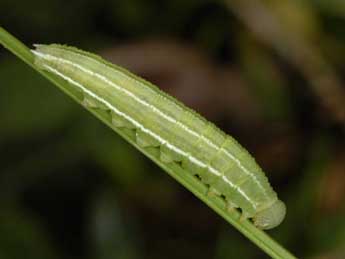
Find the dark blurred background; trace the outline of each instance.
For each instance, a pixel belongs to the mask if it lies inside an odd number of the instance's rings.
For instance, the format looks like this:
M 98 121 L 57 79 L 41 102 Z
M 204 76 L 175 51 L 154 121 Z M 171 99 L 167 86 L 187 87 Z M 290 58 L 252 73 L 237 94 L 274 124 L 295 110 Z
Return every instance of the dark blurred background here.
M 345 258 L 345 151 L 344 147 L 345 111 L 345 2 L 341 0 L 175 0 L 165 1 L 143 0 L 100 1 L 84 0 L 71 1 L 47 0 L 20 1 L 0 0 L 0 24 L 31 47 L 33 43 L 63 43 L 94 52 L 143 76 L 196 110 L 237 139 L 253 154 L 268 176 L 273 187 L 287 204 L 288 214 L 282 225 L 268 233 L 299 257 L 318 258 Z M 263 253 L 189 192 L 76 103 L 22 62 L 4 49 L 0 49 L 0 258 L 24 259 L 83 258 L 87 259 L 188 258 L 267 258 Z

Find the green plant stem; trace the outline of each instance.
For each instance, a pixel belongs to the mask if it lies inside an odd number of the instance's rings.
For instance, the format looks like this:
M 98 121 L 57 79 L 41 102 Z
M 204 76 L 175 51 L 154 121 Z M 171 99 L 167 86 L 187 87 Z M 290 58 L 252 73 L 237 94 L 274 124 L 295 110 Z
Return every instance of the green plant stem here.
M 153 161 L 200 199 L 204 202 L 249 239 L 269 255 L 273 258 L 281 258 L 288 259 L 295 258 L 291 253 L 284 248 L 264 232 L 255 227 L 249 220 L 240 220 L 241 214 L 235 210 L 230 213 L 227 210 L 224 200 L 218 197 L 212 197 L 207 194 L 207 187 L 203 184 L 195 177 L 187 173 L 176 164 L 164 164 L 159 160 L 157 150 L 153 148 L 142 148 L 137 145 L 131 131 L 127 130 L 121 130 L 114 127 L 103 111 L 93 109 L 95 110 L 88 110 L 110 127 Z M 66 82 L 52 74 L 39 70 L 34 63 L 34 56 L 26 46 L 1 27 L 0 28 L 0 43 L 21 59 L 40 73 L 79 103 L 82 101 L 81 97 L 77 95 L 71 86 Z

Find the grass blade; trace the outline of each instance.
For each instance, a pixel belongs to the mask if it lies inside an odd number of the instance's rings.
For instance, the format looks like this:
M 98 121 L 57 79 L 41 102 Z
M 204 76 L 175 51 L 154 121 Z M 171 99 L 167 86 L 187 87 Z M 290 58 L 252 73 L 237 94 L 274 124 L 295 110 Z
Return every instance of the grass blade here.
M 157 149 L 151 148 L 142 148 L 137 145 L 133 136 L 128 131 L 116 128 L 112 125 L 108 117 L 107 118 L 101 110 L 88 110 L 98 118 L 115 131 L 148 157 L 201 200 L 205 203 L 231 224 L 261 249 L 273 258 L 281 258 L 288 259 L 295 258 L 293 255 L 264 232 L 255 227 L 249 220 L 240 221 L 240 214 L 237 210 L 229 214 L 226 209 L 225 203 L 221 198 L 215 197 L 210 197 L 206 195 L 207 191 L 207 187 L 194 177 L 187 173 L 177 165 L 173 164 L 164 164 L 159 161 Z M 71 97 L 80 104 L 83 100 L 76 94 L 74 89 L 65 81 L 47 72 L 39 70 L 34 64 L 34 56 L 25 45 L 1 27 L 0 28 L 0 43 L 6 48 L 33 68 Z

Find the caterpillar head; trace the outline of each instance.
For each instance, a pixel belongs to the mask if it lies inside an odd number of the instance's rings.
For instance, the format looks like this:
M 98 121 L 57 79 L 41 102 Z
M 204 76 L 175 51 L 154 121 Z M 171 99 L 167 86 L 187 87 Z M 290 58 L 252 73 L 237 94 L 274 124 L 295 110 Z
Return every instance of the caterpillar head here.
M 286 207 L 285 205 L 282 201 L 278 200 L 275 202 L 269 207 L 259 212 L 255 215 L 253 219 L 254 223 L 255 226 L 261 229 L 265 229 L 265 230 L 273 228 L 277 226 L 282 222 L 285 217 L 286 213 Z

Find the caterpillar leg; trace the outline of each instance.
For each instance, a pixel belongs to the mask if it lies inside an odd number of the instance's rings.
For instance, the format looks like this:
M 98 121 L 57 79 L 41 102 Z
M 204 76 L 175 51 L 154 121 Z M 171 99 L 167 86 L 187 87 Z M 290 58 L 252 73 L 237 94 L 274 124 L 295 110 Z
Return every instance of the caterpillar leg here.
M 170 155 L 166 152 L 162 151 L 162 150 L 161 148 L 160 156 L 160 160 L 165 163 L 170 163 L 174 162 L 174 161 L 171 155 Z
M 114 126 L 120 128 L 126 128 L 133 129 L 136 127 L 133 124 L 124 118 L 113 112 L 111 112 L 111 121 Z
M 82 103 L 83 106 L 87 108 L 96 108 L 98 107 L 95 101 L 89 97 L 88 96 L 84 96 Z
M 220 196 L 221 196 L 221 194 L 218 190 L 213 187 L 210 187 L 207 191 L 207 196 L 211 197 Z
M 172 150 L 164 144 L 160 146 L 160 160 L 165 163 L 169 163 L 181 161 L 181 155 L 178 154 Z
M 233 213 L 234 212 L 236 208 L 232 206 L 227 206 L 226 210 L 227 210 L 228 213 Z
M 87 95 L 84 95 L 83 102 L 82 100 L 82 105 L 87 108 L 89 108 L 96 109 L 96 108 L 104 110 L 108 110 L 108 107 L 91 97 Z
M 229 213 L 231 213 L 235 211 L 238 206 L 232 202 L 231 201 L 227 201 L 227 203 L 226 208 Z
M 249 218 L 249 215 L 243 212 L 242 213 L 240 218 L 240 222 L 243 222 Z
M 136 132 L 136 142 L 137 142 L 139 146 L 144 147 L 150 147 L 148 146 L 158 147 L 160 144 L 157 140 L 150 135 L 146 133 L 139 129 L 137 129 Z

